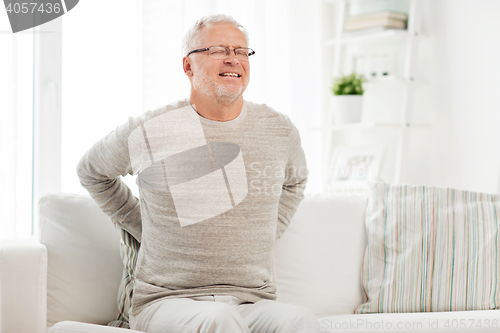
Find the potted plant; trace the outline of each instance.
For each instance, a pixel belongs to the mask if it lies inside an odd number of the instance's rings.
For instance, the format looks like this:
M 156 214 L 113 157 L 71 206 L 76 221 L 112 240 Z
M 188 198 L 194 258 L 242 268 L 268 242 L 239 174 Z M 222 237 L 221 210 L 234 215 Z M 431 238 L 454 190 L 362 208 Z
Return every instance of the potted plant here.
M 334 95 L 333 100 L 333 104 L 336 124 L 341 124 L 357 122 L 361 122 L 362 98 L 364 91 L 362 85 L 367 80 L 361 75 L 356 75 L 356 73 L 352 73 L 352 74 L 340 77 L 335 79 L 332 91 Z

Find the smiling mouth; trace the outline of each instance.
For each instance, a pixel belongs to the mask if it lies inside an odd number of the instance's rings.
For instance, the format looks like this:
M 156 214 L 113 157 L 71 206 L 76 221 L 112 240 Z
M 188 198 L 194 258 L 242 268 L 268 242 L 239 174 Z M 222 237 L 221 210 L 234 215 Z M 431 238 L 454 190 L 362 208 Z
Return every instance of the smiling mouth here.
M 225 73 L 220 73 L 219 76 L 226 77 L 233 77 L 237 78 L 241 77 L 241 75 L 237 73 L 233 72 L 223 72 Z

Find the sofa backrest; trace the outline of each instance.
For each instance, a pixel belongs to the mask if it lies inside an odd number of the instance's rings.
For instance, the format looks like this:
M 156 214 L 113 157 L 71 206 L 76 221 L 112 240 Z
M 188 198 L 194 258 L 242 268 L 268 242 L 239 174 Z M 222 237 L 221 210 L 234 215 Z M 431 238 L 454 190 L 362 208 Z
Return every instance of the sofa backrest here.
M 276 244 L 274 250 L 276 280 L 278 289 L 278 300 L 308 307 L 318 315 L 344 314 L 351 313 L 363 300 L 361 285 L 361 267 L 366 241 L 363 221 L 366 207 L 366 200 L 358 196 L 316 195 L 306 197 L 300 205 L 289 227 Z M 60 321 L 69 320 L 101 324 L 105 324 L 117 318 L 117 293 L 123 271 L 123 265 L 120 256 L 120 236 L 110 219 L 103 213 L 89 196 L 70 194 L 55 194 L 42 197 L 39 207 L 41 241 L 47 248 L 48 253 L 47 300 L 47 324 L 51 326 Z
M 89 196 L 70 194 L 54 194 L 43 197 L 39 203 L 40 233 L 40 242 L 46 246 L 48 258 L 47 281 L 47 325 L 51 326 L 60 321 L 68 320 L 101 324 L 106 324 L 116 319 L 118 313 L 117 304 L 117 294 L 123 271 L 123 266 L 120 255 L 120 236 L 110 219 L 103 213 Z
M 300 205 L 289 227 L 275 245 L 274 254 L 278 301 L 286 302 L 304 306 L 310 309 L 318 316 L 324 316 L 336 314 L 352 314 L 356 307 L 363 303 L 361 272 L 363 258 L 366 246 L 366 237 L 364 219 L 367 203 L 366 198 L 358 195 L 323 195 L 306 196 Z

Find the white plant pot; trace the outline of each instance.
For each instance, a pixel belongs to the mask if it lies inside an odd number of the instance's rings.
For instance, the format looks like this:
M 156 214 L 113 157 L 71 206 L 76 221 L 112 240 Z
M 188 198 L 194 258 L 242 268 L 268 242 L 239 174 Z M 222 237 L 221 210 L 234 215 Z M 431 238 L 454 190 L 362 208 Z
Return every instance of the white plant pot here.
M 333 110 L 335 118 L 335 124 L 340 125 L 348 123 L 352 123 L 361 122 L 362 100 L 362 95 L 333 95 Z

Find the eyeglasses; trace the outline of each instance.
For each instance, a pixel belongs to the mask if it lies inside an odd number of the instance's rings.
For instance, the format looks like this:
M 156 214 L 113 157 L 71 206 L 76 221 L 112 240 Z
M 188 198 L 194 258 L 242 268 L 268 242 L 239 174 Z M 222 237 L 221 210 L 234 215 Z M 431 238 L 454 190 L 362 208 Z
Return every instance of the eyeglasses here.
M 207 48 L 196 49 L 190 52 L 186 55 L 188 56 L 193 53 L 199 52 L 203 52 L 208 51 L 209 55 L 210 56 L 216 59 L 223 59 L 230 55 L 230 51 L 234 51 L 234 53 L 237 59 L 245 61 L 248 61 L 248 59 L 251 55 L 256 54 L 254 50 L 250 48 L 240 48 L 230 49 L 226 47 L 222 46 L 211 46 Z

